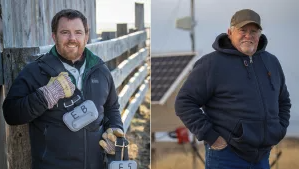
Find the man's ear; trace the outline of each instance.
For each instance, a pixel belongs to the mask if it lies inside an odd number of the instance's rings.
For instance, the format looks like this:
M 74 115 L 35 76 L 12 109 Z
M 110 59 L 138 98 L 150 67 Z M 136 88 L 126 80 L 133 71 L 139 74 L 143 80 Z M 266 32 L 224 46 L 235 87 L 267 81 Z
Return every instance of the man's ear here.
M 227 32 L 229 40 L 230 38 L 232 33 L 231 29 L 228 29 Z
M 86 31 L 85 38 L 85 42 L 87 45 L 87 43 L 89 39 L 89 34 L 90 30 L 89 28 L 87 33 Z
M 56 43 L 56 35 L 53 31 L 52 33 L 52 38 L 55 43 Z

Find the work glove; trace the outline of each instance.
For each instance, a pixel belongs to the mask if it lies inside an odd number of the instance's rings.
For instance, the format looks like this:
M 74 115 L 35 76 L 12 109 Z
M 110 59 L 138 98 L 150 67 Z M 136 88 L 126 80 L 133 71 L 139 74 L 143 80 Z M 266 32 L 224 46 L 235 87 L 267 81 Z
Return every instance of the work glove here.
M 75 86 L 71 81 L 70 77 L 69 77 L 67 72 L 62 72 L 56 77 L 51 77 L 47 85 L 44 86 L 39 88 L 40 92 L 41 90 L 44 96 L 47 101 L 48 105 L 48 109 L 54 108 L 53 107 L 56 103 L 57 105 L 58 100 L 62 98 L 67 98 L 72 96 L 74 92 L 75 88 Z
M 124 134 L 122 130 L 118 128 L 109 128 L 102 134 L 102 138 L 105 140 L 100 140 L 99 145 L 100 143 L 100 145 L 106 152 L 107 153 L 113 155 L 115 154 L 115 144 L 117 137 L 124 137 Z

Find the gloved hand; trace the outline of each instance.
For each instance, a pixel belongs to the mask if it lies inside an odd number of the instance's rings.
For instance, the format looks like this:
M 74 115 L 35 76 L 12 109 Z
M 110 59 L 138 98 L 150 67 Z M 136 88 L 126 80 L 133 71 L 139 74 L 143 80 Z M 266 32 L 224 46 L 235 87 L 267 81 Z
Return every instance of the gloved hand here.
M 102 136 L 104 140 L 100 140 L 99 144 L 100 144 L 101 148 L 102 146 L 103 148 L 106 152 L 106 153 L 111 154 L 115 154 L 115 144 L 117 137 L 124 137 L 124 134 L 122 130 L 118 128 L 108 128 L 103 134 Z
M 57 104 L 58 100 L 62 98 L 67 98 L 72 96 L 74 92 L 75 88 L 75 86 L 71 81 L 70 77 L 69 77 L 67 72 L 62 72 L 56 77 L 51 77 L 51 78 L 47 85 L 39 88 L 39 90 L 41 90 L 46 100 L 47 100 L 48 106 L 49 109 L 53 108 L 54 105 Z

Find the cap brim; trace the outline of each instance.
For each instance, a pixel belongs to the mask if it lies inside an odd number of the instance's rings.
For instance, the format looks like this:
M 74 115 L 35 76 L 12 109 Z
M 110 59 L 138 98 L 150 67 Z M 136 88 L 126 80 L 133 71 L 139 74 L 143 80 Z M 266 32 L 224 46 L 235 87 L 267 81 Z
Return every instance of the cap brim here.
M 250 23 L 252 23 L 256 24 L 259 28 L 260 29 L 262 30 L 262 28 L 257 22 L 253 21 L 244 21 L 234 26 L 237 28 L 240 28 Z

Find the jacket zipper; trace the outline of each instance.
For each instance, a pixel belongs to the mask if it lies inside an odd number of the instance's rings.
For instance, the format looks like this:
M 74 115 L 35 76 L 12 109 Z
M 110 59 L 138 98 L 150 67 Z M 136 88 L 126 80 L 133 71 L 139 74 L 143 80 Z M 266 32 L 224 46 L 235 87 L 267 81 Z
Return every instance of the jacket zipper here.
M 252 56 L 249 56 L 250 60 L 250 63 L 253 63 Z
M 84 169 L 86 169 L 87 157 L 87 143 L 86 130 L 87 129 L 83 128 L 84 130 L 84 147 L 85 151 L 84 156 Z
M 83 83 L 81 92 L 84 100 L 85 100 L 85 98 L 84 94 L 86 94 L 84 89 L 88 88 L 87 87 L 87 82 L 88 76 L 96 70 L 97 70 L 97 67 L 95 67 L 95 68 L 87 72 L 85 76 L 83 78 L 82 76 L 82 81 Z M 84 158 L 84 169 L 86 169 L 87 157 L 87 135 L 85 127 L 84 129 L 83 127 L 84 131 L 84 151 L 85 149 Z
M 253 64 L 252 65 L 253 73 L 254 73 L 256 81 L 257 81 L 258 85 L 259 92 L 261 99 L 264 111 L 265 112 L 264 117 L 265 122 L 263 123 L 264 125 L 264 132 L 262 146 L 265 142 L 266 131 L 267 117 L 267 112 L 266 110 L 264 101 L 262 95 L 260 87 L 260 84 L 256 74 L 254 68 Z M 253 61 L 251 62 L 250 60 L 250 63 L 254 63 L 253 62 Z M 252 60 L 252 57 L 249 58 Z

